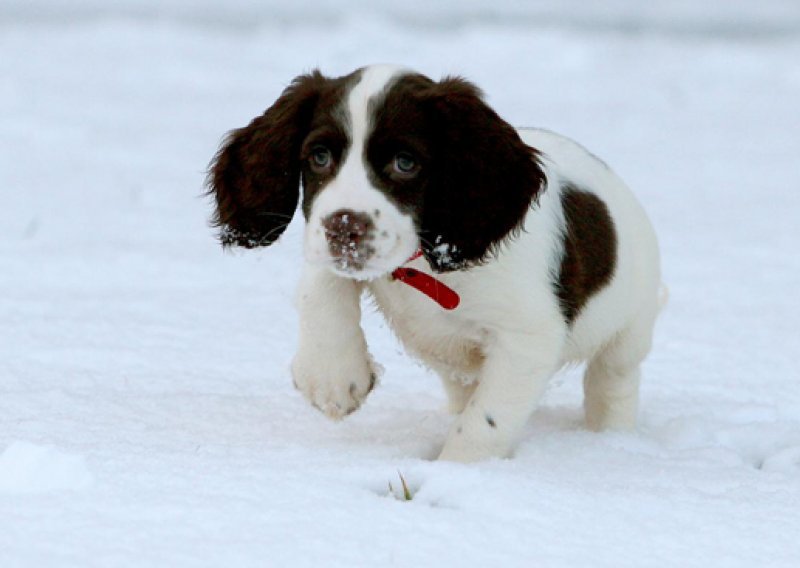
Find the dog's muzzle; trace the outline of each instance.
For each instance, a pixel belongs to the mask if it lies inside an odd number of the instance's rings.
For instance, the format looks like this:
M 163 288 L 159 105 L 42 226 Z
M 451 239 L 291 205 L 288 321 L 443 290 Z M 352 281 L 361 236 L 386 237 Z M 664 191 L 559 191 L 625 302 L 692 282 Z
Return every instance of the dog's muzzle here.
M 327 242 L 330 255 L 338 269 L 348 272 L 354 272 L 362 270 L 375 251 L 373 244 L 375 227 L 371 217 L 365 213 L 344 209 L 335 212 L 322 219 L 322 225 Z

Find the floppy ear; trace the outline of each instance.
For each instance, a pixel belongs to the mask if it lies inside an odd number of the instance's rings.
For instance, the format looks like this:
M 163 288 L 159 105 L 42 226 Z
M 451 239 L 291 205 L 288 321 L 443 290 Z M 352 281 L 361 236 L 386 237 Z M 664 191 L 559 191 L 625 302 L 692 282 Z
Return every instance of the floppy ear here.
M 207 184 L 216 201 L 216 211 L 212 220 L 214 226 L 220 227 L 220 240 L 224 246 L 238 245 L 247 248 L 270 245 L 280 236 L 291 221 L 299 200 L 300 146 L 309 126 L 320 91 L 327 80 L 316 70 L 313 74 L 296 77 L 271 107 L 245 127 L 231 132 L 210 164 Z
M 527 212 L 543 189 L 546 179 L 538 159 L 538 152 L 524 144 L 515 130 L 483 102 L 480 91 L 472 84 L 460 78 L 447 78 L 433 85 L 424 97 L 437 142 L 430 188 L 426 195 L 421 222 L 421 233 L 424 253 L 431 266 L 438 272 L 457 270 L 483 262 L 506 238 L 518 231 Z

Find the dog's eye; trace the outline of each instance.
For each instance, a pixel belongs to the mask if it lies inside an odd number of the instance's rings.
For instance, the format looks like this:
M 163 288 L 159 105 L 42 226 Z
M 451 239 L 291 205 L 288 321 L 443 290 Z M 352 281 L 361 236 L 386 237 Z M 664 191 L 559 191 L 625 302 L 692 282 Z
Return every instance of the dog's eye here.
M 411 154 L 407 152 L 400 152 L 395 155 L 392 161 L 392 169 L 395 174 L 401 177 L 413 177 L 418 173 L 420 166 Z
M 310 167 L 317 173 L 326 173 L 331 168 L 333 160 L 331 151 L 325 146 L 318 145 L 313 148 L 309 160 Z

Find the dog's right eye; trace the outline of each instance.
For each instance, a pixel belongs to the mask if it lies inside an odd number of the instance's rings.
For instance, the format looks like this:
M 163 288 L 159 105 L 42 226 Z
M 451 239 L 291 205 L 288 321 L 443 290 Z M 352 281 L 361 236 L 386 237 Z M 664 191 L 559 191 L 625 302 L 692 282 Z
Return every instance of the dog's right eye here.
M 326 173 L 332 168 L 333 159 L 331 151 L 325 146 L 318 145 L 313 148 L 309 160 L 310 168 L 317 173 Z

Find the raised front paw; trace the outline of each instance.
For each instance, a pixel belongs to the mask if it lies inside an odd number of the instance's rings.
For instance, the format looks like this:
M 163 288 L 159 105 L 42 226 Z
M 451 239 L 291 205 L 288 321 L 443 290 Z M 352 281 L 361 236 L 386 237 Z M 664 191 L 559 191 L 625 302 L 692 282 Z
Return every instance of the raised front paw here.
M 295 387 L 301 392 L 310 403 L 331 419 L 339 420 L 357 410 L 375 385 L 378 377 L 378 369 L 369 356 L 362 356 L 349 357 L 344 354 L 323 360 L 318 356 L 312 358 L 298 354 L 292 362 L 292 373 Z

